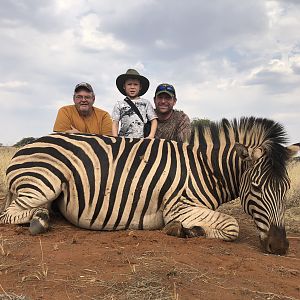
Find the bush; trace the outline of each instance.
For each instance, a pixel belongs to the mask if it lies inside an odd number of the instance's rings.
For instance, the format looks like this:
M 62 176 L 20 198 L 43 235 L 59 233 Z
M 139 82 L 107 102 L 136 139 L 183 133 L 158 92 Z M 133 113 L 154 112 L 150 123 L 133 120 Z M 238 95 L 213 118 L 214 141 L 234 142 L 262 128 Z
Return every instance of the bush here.
M 31 143 L 37 139 L 33 137 L 27 137 L 22 139 L 21 140 L 12 146 L 17 147 L 22 147 L 30 143 Z
M 192 120 L 191 125 L 193 127 L 197 127 L 198 125 L 207 126 L 211 123 L 211 121 L 207 119 L 202 119 L 196 118 Z

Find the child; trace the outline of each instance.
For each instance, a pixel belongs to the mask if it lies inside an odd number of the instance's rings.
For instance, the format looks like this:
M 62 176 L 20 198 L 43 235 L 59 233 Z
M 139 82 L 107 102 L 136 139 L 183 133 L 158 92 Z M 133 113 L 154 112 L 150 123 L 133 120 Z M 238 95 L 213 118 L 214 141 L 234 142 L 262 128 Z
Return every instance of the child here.
M 116 84 L 118 89 L 126 98 L 116 103 L 113 109 L 112 116 L 113 121 L 112 128 L 112 135 L 116 137 L 119 136 L 135 138 L 144 138 L 144 125 L 149 121 L 151 122 L 151 127 L 150 132 L 145 137 L 150 138 L 154 138 L 157 126 L 157 117 L 153 107 L 149 101 L 140 97 L 146 93 L 149 87 L 149 81 L 146 77 L 142 76 L 134 69 L 128 69 L 126 73 L 117 77 Z M 120 121 L 120 130 L 118 133 L 119 125 Z

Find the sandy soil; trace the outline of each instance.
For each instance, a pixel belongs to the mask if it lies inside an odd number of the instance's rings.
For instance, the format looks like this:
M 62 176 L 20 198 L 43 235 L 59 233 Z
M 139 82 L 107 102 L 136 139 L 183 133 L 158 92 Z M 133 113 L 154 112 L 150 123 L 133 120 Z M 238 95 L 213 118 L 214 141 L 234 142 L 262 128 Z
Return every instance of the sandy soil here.
M 237 206 L 230 206 L 226 211 L 238 218 L 241 228 L 240 238 L 234 243 L 199 238 L 183 239 L 167 236 L 160 231 L 142 231 L 98 232 L 79 229 L 66 222 L 62 217 L 57 216 L 52 219 L 53 225 L 48 233 L 38 236 L 31 236 L 26 226 L 0 225 L 0 299 L 166 299 L 214 299 L 300 299 L 300 233 L 289 231 L 290 250 L 287 256 L 268 255 L 262 252 L 253 223 Z

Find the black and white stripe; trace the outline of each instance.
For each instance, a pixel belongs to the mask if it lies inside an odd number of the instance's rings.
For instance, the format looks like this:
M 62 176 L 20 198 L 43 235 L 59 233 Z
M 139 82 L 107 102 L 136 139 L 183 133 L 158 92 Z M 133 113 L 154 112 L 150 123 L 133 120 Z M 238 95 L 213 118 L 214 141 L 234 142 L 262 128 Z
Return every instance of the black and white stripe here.
M 271 253 L 269 232 L 273 227 L 284 229 L 283 217 L 284 213 L 283 199 L 289 184 L 285 164 L 291 153 L 291 149 L 281 146 L 286 137 L 283 128 L 274 121 L 250 117 L 231 121 L 224 120 L 218 124 L 213 123 L 209 126 L 195 128 L 189 145 L 159 139 L 130 139 L 80 134 L 70 134 L 58 133 L 43 137 L 28 145 L 17 152 L 7 170 L 7 178 L 10 194 L 16 195 L 0 216 L 0 223 L 21 223 L 32 222 L 33 227 L 37 224 L 36 220 L 46 213 L 45 206 L 56 199 L 61 213 L 72 223 L 80 227 L 97 230 L 144 229 L 157 229 L 167 225 L 166 233 L 174 234 L 174 224 L 180 226 L 175 235 L 184 236 L 204 235 L 207 237 L 233 240 L 238 236 L 239 226 L 233 217 L 215 211 L 221 204 L 232 200 L 240 196 L 245 211 L 252 216 L 259 230 L 263 243 L 270 243 L 265 248 Z M 299 150 L 299 145 L 294 145 L 294 152 Z

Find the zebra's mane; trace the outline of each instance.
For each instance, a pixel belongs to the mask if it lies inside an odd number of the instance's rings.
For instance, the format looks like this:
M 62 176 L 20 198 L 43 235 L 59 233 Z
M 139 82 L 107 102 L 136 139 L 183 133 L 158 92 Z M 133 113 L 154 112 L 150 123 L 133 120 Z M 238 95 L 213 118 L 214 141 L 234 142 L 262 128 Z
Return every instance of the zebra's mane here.
M 232 145 L 238 142 L 249 148 L 254 148 L 263 145 L 267 152 L 269 158 L 272 162 L 273 169 L 273 173 L 279 175 L 283 175 L 286 163 L 289 157 L 289 153 L 283 145 L 288 142 L 287 135 L 282 125 L 272 120 L 264 118 L 248 117 L 241 117 L 243 118 L 230 120 L 226 119 L 223 119 L 219 122 L 211 122 L 204 124 L 198 124 L 194 127 L 193 127 L 190 146 L 194 147 L 195 146 L 204 151 L 209 147 L 219 149 L 221 144 Z

